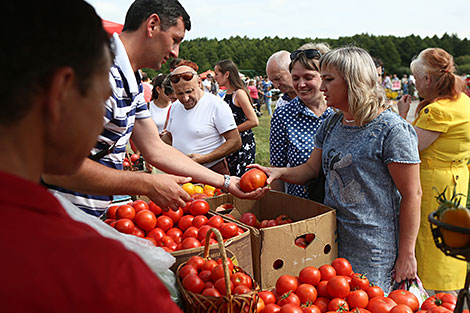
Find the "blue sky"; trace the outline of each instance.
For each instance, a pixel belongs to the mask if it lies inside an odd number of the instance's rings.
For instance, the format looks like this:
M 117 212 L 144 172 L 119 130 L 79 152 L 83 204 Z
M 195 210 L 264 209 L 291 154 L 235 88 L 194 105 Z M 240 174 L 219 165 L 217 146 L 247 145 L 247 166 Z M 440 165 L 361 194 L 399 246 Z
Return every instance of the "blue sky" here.
M 192 18 L 192 30 L 186 34 L 186 40 L 202 37 L 222 39 L 232 36 L 246 36 L 250 38 L 262 38 L 266 36 L 292 37 L 333 38 L 364 33 L 375 35 L 393 35 L 402 37 L 414 34 L 422 37 L 436 35 L 440 37 L 445 33 L 458 35 L 461 39 L 466 38 L 470 39 L 470 0 L 453 0 L 449 1 L 435 0 L 324 0 L 219 0 L 179 0 Z M 97 11 L 102 18 L 123 24 L 126 12 L 133 0 L 87 0 Z

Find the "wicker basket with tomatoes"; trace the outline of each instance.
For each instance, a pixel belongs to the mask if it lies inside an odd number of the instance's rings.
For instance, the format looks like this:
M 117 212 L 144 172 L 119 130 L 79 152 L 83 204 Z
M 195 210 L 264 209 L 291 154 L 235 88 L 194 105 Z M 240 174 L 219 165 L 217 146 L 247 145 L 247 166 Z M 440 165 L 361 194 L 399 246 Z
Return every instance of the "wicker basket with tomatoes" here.
M 194 256 L 179 266 L 176 272 L 178 288 L 180 289 L 183 299 L 185 307 L 185 312 L 197 313 L 208 312 L 247 313 L 253 313 L 261 311 L 259 306 L 263 304 L 258 295 L 256 282 L 240 268 L 232 264 L 226 253 L 222 236 L 216 228 L 211 228 L 206 234 L 203 256 Z M 209 257 L 209 239 L 212 233 L 216 234 L 220 255 L 220 259 L 216 261 Z
M 445 195 L 446 190 L 445 190 L 436 197 L 439 203 L 439 208 L 428 216 L 436 246 L 440 249 L 447 255 L 463 260 L 470 261 L 470 209 L 463 207 L 460 203 L 461 199 L 461 195 L 454 192 L 451 199 L 447 199 Z

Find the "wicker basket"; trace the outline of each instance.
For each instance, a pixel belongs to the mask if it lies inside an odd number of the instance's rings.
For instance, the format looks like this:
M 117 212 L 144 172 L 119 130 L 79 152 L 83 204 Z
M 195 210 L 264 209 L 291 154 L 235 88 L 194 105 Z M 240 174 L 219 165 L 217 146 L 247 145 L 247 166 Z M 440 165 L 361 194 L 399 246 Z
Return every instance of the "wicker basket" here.
M 204 259 L 208 259 L 210 237 L 211 233 L 214 233 L 218 242 L 219 252 L 222 259 L 226 286 L 226 295 L 219 297 L 209 296 L 205 296 L 186 290 L 182 285 L 179 275 L 179 270 L 187 263 L 185 262 L 179 265 L 176 272 L 177 284 L 182 295 L 186 313 L 204 313 L 208 312 L 227 313 L 255 313 L 257 309 L 257 305 L 259 297 L 257 291 L 253 290 L 248 293 L 239 295 L 233 295 L 231 292 L 229 282 L 230 282 L 229 269 L 227 262 L 227 257 L 221 234 L 217 229 L 211 228 L 206 235 L 203 257 Z M 235 270 L 243 272 L 241 268 L 235 266 Z M 252 279 L 254 285 L 256 290 L 256 282 Z

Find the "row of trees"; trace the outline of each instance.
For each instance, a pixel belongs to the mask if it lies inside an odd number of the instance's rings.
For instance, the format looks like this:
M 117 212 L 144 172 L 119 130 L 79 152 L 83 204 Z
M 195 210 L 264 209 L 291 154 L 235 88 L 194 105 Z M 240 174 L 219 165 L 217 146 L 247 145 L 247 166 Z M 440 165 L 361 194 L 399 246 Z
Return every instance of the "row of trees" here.
M 450 35 L 445 34 L 440 38 L 436 36 L 423 38 L 413 35 L 405 37 L 385 36 L 377 36 L 366 34 L 362 34 L 349 37 L 341 37 L 337 39 L 305 38 L 292 38 L 266 37 L 262 39 L 253 39 L 239 36 L 221 40 L 201 38 L 185 41 L 180 46 L 180 57 L 196 62 L 199 66 L 201 72 L 209 69 L 213 69 L 215 64 L 222 59 L 232 59 L 238 66 L 240 70 L 251 70 L 261 75 L 265 74 L 266 61 L 272 53 L 281 50 L 293 51 L 302 45 L 309 42 L 324 42 L 329 44 L 331 48 L 347 45 L 354 45 L 366 49 L 371 55 L 380 59 L 384 62 L 385 71 L 391 74 L 395 73 L 401 76 L 405 73 L 410 74 L 409 65 L 414 56 L 424 49 L 430 47 L 439 47 L 444 49 L 454 56 L 460 74 L 470 73 L 470 40 L 458 38 L 455 34 Z M 165 64 L 159 72 L 169 73 L 168 64 Z M 154 70 L 146 70 L 152 78 L 157 74 Z

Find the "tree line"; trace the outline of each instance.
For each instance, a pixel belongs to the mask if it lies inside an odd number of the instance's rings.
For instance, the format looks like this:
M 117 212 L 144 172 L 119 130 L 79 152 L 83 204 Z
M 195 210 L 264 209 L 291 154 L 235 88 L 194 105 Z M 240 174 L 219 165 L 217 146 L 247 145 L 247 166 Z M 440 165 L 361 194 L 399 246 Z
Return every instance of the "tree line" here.
M 281 50 L 293 51 L 308 42 L 321 42 L 328 43 L 331 48 L 335 48 L 347 45 L 352 45 L 364 48 L 373 56 L 382 60 L 384 64 L 384 69 L 386 73 L 399 75 L 410 74 L 409 65 L 413 58 L 422 50 L 429 47 L 441 47 L 454 56 L 459 74 L 470 73 L 470 40 L 458 38 L 456 34 L 449 35 L 446 33 L 441 37 L 436 36 L 423 38 L 413 35 L 405 37 L 368 35 L 367 33 L 348 37 L 340 37 L 336 39 L 314 38 L 292 38 L 266 37 L 259 39 L 238 36 L 220 40 L 215 39 L 201 38 L 183 41 L 180 47 L 180 57 L 197 63 L 201 72 L 214 68 L 215 64 L 222 59 L 232 59 L 240 70 L 249 76 L 254 74 L 265 75 L 266 60 L 275 52 Z M 152 78 L 158 73 L 169 73 L 169 66 L 167 62 L 159 72 L 148 69 L 144 69 Z

